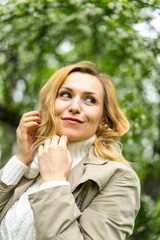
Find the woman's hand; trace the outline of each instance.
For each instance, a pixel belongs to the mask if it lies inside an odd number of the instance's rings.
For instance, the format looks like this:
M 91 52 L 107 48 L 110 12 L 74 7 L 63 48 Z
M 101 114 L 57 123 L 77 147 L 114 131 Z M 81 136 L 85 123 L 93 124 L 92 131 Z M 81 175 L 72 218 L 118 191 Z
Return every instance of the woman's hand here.
M 41 145 L 38 150 L 38 155 L 40 171 L 42 178 L 43 182 L 53 181 L 58 180 L 66 180 L 70 170 L 72 164 L 72 160 L 68 149 L 67 148 L 67 137 L 65 136 L 60 137 L 56 135 L 51 139 L 47 139 L 44 144 L 44 145 L 45 146 Z
M 35 140 L 33 136 L 31 136 L 29 132 L 30 128 L 34 126 L 38 126 L 40 124 L 38 123 L 40 120 L 40 113 L 37 111 L 29 111 L 31 112 L 24 113 L 21 119 L 18 127 L 16 132 L 17 136 L 17 158 L 25 164 L 28 165 L 31 159 L 31 147 L 33 144 Z

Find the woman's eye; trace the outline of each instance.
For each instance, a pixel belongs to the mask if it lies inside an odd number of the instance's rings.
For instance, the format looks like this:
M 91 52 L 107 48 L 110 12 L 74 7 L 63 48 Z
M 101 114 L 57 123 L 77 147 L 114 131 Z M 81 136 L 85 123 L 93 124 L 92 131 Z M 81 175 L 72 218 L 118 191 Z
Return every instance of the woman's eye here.
M 62 92 L 61 91 L 60 96 L 66 98 L 71 98 L 71 94 L 68 92 Z
M 86 97 L 86 100 L 87 102 L 95 104 L 96 102 L 95 98 L 93 97 Z

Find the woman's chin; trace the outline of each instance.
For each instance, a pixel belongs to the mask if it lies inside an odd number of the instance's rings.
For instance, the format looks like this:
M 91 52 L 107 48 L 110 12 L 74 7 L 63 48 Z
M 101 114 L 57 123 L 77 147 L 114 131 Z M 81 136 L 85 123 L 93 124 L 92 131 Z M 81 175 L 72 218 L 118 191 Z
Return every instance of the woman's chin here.
M 57 135 L 61 137 L 62 136 L 66 136 L 67 137 L 69 142 L 78 141 L 82 141 L 87 139 L 91 136 L 81 136 L 83 135 L 77 136 L 79 134 L 73 134 L 65 132 L 58 132 Z

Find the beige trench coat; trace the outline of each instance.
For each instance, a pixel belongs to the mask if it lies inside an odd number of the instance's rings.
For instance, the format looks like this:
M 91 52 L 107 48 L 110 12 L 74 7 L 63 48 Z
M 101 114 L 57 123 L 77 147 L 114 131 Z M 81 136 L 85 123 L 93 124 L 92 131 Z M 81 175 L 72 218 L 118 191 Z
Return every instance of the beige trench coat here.
M 34 215 L 38 240 L 110 240 L 125 240 L 127 236 L 131 234 L 134 227 L 134 222 L 140 206 L 140 185 L 138 177 L 132 169 L 121 163 L 97 158 L 94 154 L 93 148 L 92 146 L 88 157 L 84 159 L 76 166 L 72 169 L 68 177 L 71 186 L 59 186 L 43 190 L 29 195 L 29 199 Z M 0 184 L 0 219 L 2 219 L 5 214 L 12 205 L 35 180 L 28 180 L 23 178 L 17 186 L 8 186 L 1 181 Z

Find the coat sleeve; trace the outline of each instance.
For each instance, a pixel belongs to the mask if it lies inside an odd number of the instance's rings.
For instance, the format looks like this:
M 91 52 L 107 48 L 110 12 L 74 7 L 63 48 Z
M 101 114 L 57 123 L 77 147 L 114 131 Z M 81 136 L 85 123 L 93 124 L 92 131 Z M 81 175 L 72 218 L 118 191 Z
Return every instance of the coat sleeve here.
M 6 184 L 1 180 L 2 172 L 3 169 L 0 169 L 0 214 L 1 216 L 1 212 L 4 207 L 9 200 L 16 186 L 17 185 L 10 185 L 10 186 Z
M 30 203 L 33 210 L 38 238 L 40 240 L 76 240 L 74 239 L 83 240 L 100 240 L 104 239 L 109 240 L 125 240 L 127 236 L 132 233 L 136 216 L 139 209 L 140 189 L 139 181 L 135 174 L 131 172 L 127 173 L 127 174 L 123 172 L 114 174 L 109 181 L 101 191 L 96 196 L 85 210 L 81 213 L 76 205 L 74 197 L 69 186 L 61 186 L 49 189 L 47 189 L 34 193 L 29 196 Z
M 27 168 L 27 166 L 21 162 L 15 157 L 17 156 L 13 156 L 1 170 L 0 168 L 0 212 L 6 204 L 10 198 L 14 190 L 18 183 L 21 179 L 24 173 Z
M 12 185 L 9 186 L 4 183 L 0 180 L 0 214 L 2 210 L 10 198 L 16 186 Z

